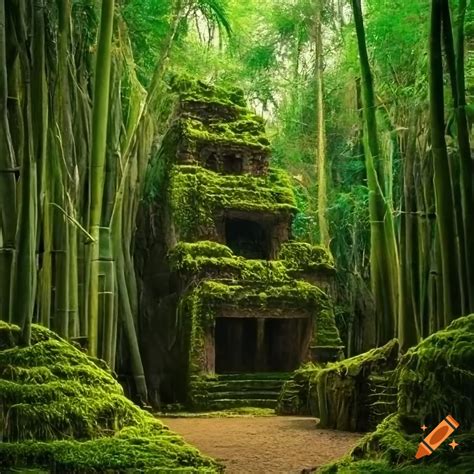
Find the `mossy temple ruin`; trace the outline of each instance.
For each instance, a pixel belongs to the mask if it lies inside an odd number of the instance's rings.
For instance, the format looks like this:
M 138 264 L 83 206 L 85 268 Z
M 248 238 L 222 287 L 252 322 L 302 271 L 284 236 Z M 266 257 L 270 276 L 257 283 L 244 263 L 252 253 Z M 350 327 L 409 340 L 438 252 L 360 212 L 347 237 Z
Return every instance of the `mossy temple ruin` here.
M 324 362 L 337 359 L 341 352 L 341 343 L 335 323 L 329 292 L 334 271 L 333 259 L 325 248 L 291 240 L 291 226 L 297 211 L 289 177 L 281 171 L 269 168 L 270 148 L 262 119 L 247 110 L 242 94 L 198 84 L 179 84 L 179 98 L 169 129 L 154 160 L 147 185 L 147 200 L 142 209 L 137 240 L 137 267 L 140 283 L 140 322 L 141 344 L 152 404 L 184 403 L 199 409 L 227 408 L 240 405 L 274 407 L 282 383 L 289 373 L 306 361 Z

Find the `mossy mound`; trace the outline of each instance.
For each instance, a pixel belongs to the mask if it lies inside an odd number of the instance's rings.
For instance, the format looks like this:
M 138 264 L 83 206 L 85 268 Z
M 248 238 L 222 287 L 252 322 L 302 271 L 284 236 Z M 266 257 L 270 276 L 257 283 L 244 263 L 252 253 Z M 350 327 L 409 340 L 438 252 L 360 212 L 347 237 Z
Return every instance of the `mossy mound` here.
M 471 473 L 474 465 L 474 432 L 472 428 L 472 395 L 474 391 L 474 314 L 456 319 L 447 328 L 436 333 L 421 342 L 407 353 L 401 360 L 395 372 L 398 382 L 398 411 L 384 420 L 373 433 L 368 434 L 345 459 L 321 469 L 325 473 L 401 472 L 440 473 Z M 415 461 L 415 454 L 422 437 L 420 426 L 425 423 L 430 431 L 450 413 L 461 425 L 449 439 L 455 439 L 459 446 L 454 450 L 445 442 L 431 455 Z
M 435 423 L 450 413 L 467 430 L 473 425 L 474 415 L 474 314 L 469 316 L 456 319 L 444 330 L 437 332 L 424 340 L 403 357 L 398 370 L 399 390 L 399 412 L 406 422 L 414 422 L 417 426 L 421 419 L 426 425 Z
M 140 409 L 124 396 L 123 389 L 98 361 L 89 357 L 47 329 L 34 325 L 32 329 L 32 346 L 18 347 L 19 327 L 0 322 L 0 468 L 29 467 L 50 469 L 56 472 L 122 472 L 144 469 L 148 472 L 168 470 L 194 470 L 216 472 L 219 468 L 212 460 L 200 455 L 197 450 L 185 444 L 180 437 L 170 432 L 163 424 L 148 413 Z
M 409 434 L 405 425 L 398 414 L 392 414 L 379 424 L 374 432 L 367 434 L 351 452 L 348 456 L 336 462 L 323 467 L 318 472 L 326 474 L 333 474 L 358 473 L 363 474 L 371 472 L 381 474 L 394 472 L 435 474 L 439 473 L 470 474 L 474 463 L 474 433 L 470 432 L 465 433 L 461 432 L 453 436 L 460 445 L 454 451 L 445 443 L 438 448 L 431 456 L 416 460 L 415 455 L 422 437 L 420 429 L 418 433 Z

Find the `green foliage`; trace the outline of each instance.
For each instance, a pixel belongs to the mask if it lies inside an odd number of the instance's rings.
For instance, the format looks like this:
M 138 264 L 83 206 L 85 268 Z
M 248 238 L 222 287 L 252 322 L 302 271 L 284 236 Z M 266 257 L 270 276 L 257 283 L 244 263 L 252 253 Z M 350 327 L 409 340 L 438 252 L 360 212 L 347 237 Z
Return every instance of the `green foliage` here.
M 122 8 L 122 13 L 127 23 L 133 47 L 135 54 L 135 58 L 140 79 L 144 85 L 148 85 L 151 79 L 156 61 L 160 50 L 164 45 L 166 38 L 169 33 L 173 2 L 170 0 L 166 1 L 158 0 L 128 0 Z
M 213 461 L 200 455 L 197 450 L 187 445 L 150 414 L 140 409 L 125 397 L 121 386 L 100 364 L 45 328 L 32 325 L 32 345 L 27 347 L 16 346 L 21 329 L 0 321 L 0 431 L 4 440 L 0 445 L 0 466 L 2 470 L 15 467 L 51 468 L 64 472 L 93 472 L 111 470 L 122 471 L 145 470 L 151 473 L 177 469 L 192 472 L 216 472 L 219 468 Z

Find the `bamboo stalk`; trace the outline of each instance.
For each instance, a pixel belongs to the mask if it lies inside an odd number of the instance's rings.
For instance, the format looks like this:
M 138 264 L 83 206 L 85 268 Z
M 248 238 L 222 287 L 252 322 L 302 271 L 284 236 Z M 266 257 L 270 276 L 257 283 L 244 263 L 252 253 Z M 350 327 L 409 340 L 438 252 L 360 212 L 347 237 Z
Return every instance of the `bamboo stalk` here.
M 329 248 L 330 239 L 327 218 L 327 181 L 326 158 L 326 135 L 325 124 L 324 101 L 323 95 L 324 91 L 323 82 L 323 59 L 322 26 L 321 16 L 322 6 L 322 0 L 317 0 L 316 10 L 315 27 L 316 62 L 315 71 L 317 102 L 316 106 L 317 114 L 317 155 L 318 191 L 318 218 L 320 237 L 320 243 Z
M 36 161 L 44 149 L 44 110 L 45 106 L 44 83 L 42 79 L 45 73 L 44 66 L 44 5 L 42 1 L 36 3 L 33 13 L 33 63 L 30 67 L 27 51 L 29 47 L 25 21 L 26 11 L 25 2 L 21 1 L 15 11 L 17 20 L 16 24 L 18 41 L 20 47 L 19 54 L 21 69 L 21 76 L 24 93 L 22 104 L 22 112 L 23 152 L 19 184 L 20 200 L 16 236 L 16 246 L 17 252 L 13 261 L 10 300 L 10 320 L 16 323 L 22 328 L 21 337 L 21 343 L 26 345 L 30 343 L 32 321 L 35 301 L 37 272 L 36 263 L 37 203 L 37 196 Z M 31 74 L 41 79 L 31 83 Z M 31 125 L 34 117 L 35 128 Z
M 443 294 L 444 314 L 448 321 L 461 314 L 458 289 L 458 271 L 456 260 L 452 258 L 452 249 L 455 244 L 456 235 L 453 214 L 454 205 L 450 179 L 450 175 L 445 137 L 443 73 L 442 51 L 441 46 L 442 0 L 432 0 L 430 35 L 430 104 L 432 152 L 434 167 L 434 181 L 437 221 L 442 267 Z
M 377 319 L 378 344 L 382 344 L 394 337 L 397 325 L 398 314 L 399 282 L 399 264 L 391 202 L 384 194 L 383 190 L 387 189 L 387 179 L 384 175 L 383 161 L 380 155 L 377 130 L 376 109 L 372 75 L 367 50 L 361 4 L 360 0 L 352 0 L 357 37 L 360 62 L 364 121 L 364 146 L 369 194 L 369 207 L 371 223 L 371 280 L 375 299 Z
M 96 356 L 98 352 L 99 308 L 98 286 L 100 261 L 99 256 L 99 245 L 102 210 L 102 203 L 104 188 L 104 173 L 106 154 L 109 94 L 110 86 L 111 54 L 112 35 L 114 15 L 114 0 L 103 0 L 102 4 L 94 86 L 94 96 L 92 126 L 92 145 L 90 167 L 90 204 L 89 231 L 94 240 L 90 246 L 87 267 L 89 273 L 88 294 L 88 345 L 91 355 Z
M 17 213 L 15 171 L 15 155 L 9 126 L 7 105 L 8 95 L 8 87 L 6 49 L 6 27 L 5 0 L 0 0 L 0 317 L 7 318 L 9 314 L 10 300 L 10 277 L 14 251 Z

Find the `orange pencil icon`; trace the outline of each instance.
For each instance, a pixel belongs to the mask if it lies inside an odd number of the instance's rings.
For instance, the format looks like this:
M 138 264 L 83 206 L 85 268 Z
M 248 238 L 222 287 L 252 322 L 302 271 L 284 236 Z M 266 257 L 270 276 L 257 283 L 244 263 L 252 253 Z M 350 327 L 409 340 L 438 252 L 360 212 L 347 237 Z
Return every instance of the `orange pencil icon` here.
M 459 423 L 449 414 L 445 419 L 440 422 L 435 429 L 430 432 L 427 437 L 420 442 L 418 450 L 415 457 L 419 459 L 425 456 L 429 456 L 459 427 Z

